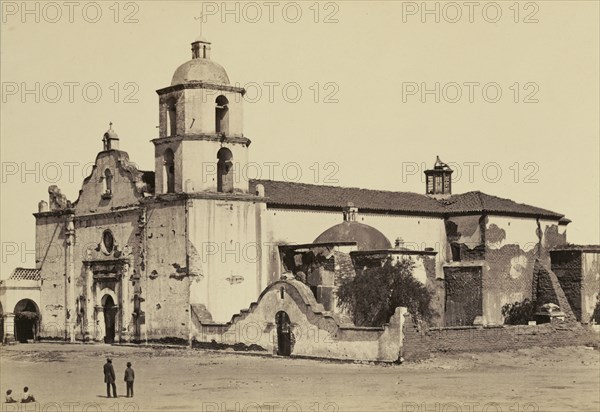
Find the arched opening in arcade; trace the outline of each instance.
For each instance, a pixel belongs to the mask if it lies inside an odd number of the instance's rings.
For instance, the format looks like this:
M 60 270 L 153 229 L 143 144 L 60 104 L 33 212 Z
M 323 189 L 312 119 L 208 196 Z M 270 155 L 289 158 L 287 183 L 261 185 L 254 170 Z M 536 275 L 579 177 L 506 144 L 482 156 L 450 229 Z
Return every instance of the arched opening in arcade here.
M 35 302 L 29 299 L 21 299 L 16 305 L 14 311 L 15 318 L 14 319 L 14 332 L 16 340 L 21 343 L 25 343 L 32 342 L 37 339 L 40 321 L 40 312 Z

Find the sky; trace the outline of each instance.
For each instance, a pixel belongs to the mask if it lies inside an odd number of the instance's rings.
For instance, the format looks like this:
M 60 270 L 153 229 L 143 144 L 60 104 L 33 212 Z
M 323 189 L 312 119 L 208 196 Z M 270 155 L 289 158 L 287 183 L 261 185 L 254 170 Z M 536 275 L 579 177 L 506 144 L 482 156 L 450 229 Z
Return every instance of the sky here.
M 476 190 L 559 212 L 573 221 L 568 227 L 568 241 L 581 244 L 600 244 L 599 7 L 598 1 L 474 2 L 469 7 L 463 2 L 358 1 L 326 2 L 207 2 L 183 1 L 3 2 L 0 46 L 2 94 L 0 141 L 2 169 L 1 223 L 2 255 L 0 277 L 6 278 L 15 266 L 34 267 L 36 203 L 48 199 L 47 187 L 56 184 L 73 202 L 102 144 L 101 138 L 111 121 L 120 138 L 120 146 L 142 170 L 154 169 L 154 148 L 150 140 L 158 135 L 158 89 L 169 86 L 175 68 L 191 58 L 190 44 L 201 34 L 212 43 L 212 58 L 226 69 L 232 84 L 247 88 L 244 104 L 244 134 L 252 140 L 249 157 L 256 167 L 246 170 L 249 176 L 311 183 L 424 193 L 423 170 L 432 167 L 437 155 L 454 168 L 454 194 Z

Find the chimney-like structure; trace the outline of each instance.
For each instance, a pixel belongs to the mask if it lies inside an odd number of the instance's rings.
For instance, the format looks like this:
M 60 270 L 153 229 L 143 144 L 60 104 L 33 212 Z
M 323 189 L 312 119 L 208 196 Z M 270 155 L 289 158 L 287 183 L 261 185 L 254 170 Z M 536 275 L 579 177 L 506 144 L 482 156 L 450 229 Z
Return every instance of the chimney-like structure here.
M 442 162 L 438 155 L 433 169 L 427 170 L 424 172 L 426 177 L 426 194 L 436 197 L 443 197 L 452 195 L 451 186 L 452 181 L 451 177 L 453 170 L 446 164 Z
M 347 222 L 355 222 L 357 218 L 358 210 L 358 208 L 354 206 L 354 204 L 350 202 L 348 202 L 347 206 L 343 208 L 343 213 L 344 221 Z
M 205 40 L 197 40 L 192 43 L 192 59 L 210 59 L 211 43 Z

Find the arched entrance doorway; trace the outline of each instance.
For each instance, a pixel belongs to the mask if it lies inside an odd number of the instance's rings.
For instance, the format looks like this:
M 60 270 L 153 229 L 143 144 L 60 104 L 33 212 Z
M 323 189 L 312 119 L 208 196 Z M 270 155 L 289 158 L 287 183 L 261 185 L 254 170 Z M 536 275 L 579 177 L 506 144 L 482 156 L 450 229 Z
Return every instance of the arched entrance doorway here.
M 14 330 L 15 338 L 18 342 L 23 343 L 35 340 L 37 336 L 40 315 L 36 303 L 29 299 L 21 299 L 16 305 L 14 311 L 15 318 L 14 319 Z
M 278 345 L 277 354 L 281 356 L 290 356 L 292 349 L 292 341 L 291 324 L 290 319 L 287 313 L 283 311 L 281 311 L 276 314 L 277 335 L 277 339 Z
M 116 316 L 118 309 L 113 299 L 110 295 L 105 295 L 102 299 L 102 303 L 104 315 L 105 331 L 105 335 L 104 339 L 105 343 L 113 343 L 115 339 Z

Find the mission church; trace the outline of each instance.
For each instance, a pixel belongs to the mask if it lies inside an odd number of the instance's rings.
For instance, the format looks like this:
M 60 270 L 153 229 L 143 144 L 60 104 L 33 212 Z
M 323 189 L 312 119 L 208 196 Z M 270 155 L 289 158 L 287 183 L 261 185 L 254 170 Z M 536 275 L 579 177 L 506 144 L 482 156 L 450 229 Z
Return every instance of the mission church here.
M 112 127 L 103 135 L 103 150 L 98 153 L 91 174 L 84 180 L 77 200 L 70 202 L 55 185 L 49 188 L 49 201 L 40 201 L 36 220 L 36 268 L 18 269 L 5 285 L 5 296 L 18 292 L 9 285 L 20 280 L 32 281 L 27 311 L 38 314 L 29 324 L 19 326 L 17 302 L 4 305 L 4 340 L 20 335 L 38 338 L 107 342 L 142 342 L 169 338 L 201 340 L 217 328 L 228 328 L 240 320 L 260 312 L 266 328 L 282 333 L 300 322 L 300 315 L 314 323 L 319 318 L 352 334 L 360 330 L 336 304 L 336 291 L 340 277 L 387 259 L 410 259 L 415 263 L 414 276 L 433 292 L 434 326 L 503 324 L 501 309 L 505 303 L 535 298 L 539 284 L 536 266 L 551 267 L 550 249 L 565 245 L 568 220 L 560 213 L 477 192 L 452 194 L 452 170 L 438 158 L 431 170 L 425 171 L 426 183 L 423 194 L 327 186 L 264 180 L 246 180 L 233 169 L 247 165 L 251 141 L 243 134 L 243 88 L 232 86 L 225 69 L 210 58 L 211 44 L 203 39 L 192 43 L 192 59 L 178 67 L 169 86 L 156 90 L 159 98 L 159 136 L 153 140 L 155 163 L 154 171 L 137 170 L 126 152 L 119 150 L 119 137 Z M 581 320 L 590 316 L 586 300 L 575 315 Z

